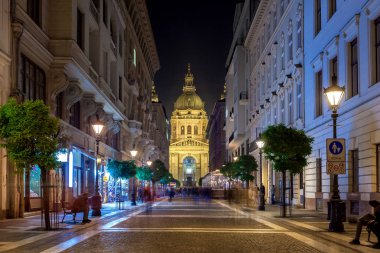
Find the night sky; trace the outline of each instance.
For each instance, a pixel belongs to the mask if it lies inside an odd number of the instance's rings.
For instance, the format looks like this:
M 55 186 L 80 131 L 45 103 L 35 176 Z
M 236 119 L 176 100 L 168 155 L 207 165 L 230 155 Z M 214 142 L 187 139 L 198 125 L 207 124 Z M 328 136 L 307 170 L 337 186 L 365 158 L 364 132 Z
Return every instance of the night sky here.
M 205 101 L 206 111 L 210 115 L 215 102 L 219 99 L 223 88 L 226 73 L 225 64 L 232 39 L 233 32 L 232 30 L 235 7 L 235 0 L 147 0 L 147 3 L 160 61 L 161 69 L 156 73 L 155 80 L 156 88 L 160 99 L 166 108 L 169 118 L 170 118 L 175 100 L 181 94 L 188 63 L 191 63 L 191 71 L 194 75 L 194 82 L 197 89 L 197 94 Z

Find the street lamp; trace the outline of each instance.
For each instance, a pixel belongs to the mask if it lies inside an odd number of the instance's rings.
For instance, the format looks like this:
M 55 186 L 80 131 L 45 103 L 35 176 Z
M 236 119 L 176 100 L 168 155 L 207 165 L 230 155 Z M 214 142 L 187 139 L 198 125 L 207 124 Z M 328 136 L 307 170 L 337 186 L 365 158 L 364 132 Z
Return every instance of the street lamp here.
M 238 159 L 238 156 L 234 156 L 233 159 L 235 161 L 239 160 Z
M 92 202 L 92 216 L 100 216 L 101 214 L 101 197 L 99 193 L 99 175 L 98 171 L 99 167 L 98 167 L 100 163 L 98 163 L 99 145 L 100 139 L 100 135 L 104 127 L 104 125 L 99 120 L 95 123 L 91 125 L 96 135 L 96 171 L 95 188 L 95 192 L 91 202 Z
M 136 201 L 135 184 L 135 177 L 132 177 L 132 193 L 131 204 L 132 206 L 136 206 Z M 135 145 L 134 145 L 132 150 L 130 152 L 133 159 L 135 158 L 138 153 L 139 152 L 135 149 Z
M 147 165 L 150 167 L 152 163 L 153 162 L 149 159 L 147 162 Z
M 340 198 L 339 191 L 338 179 L 338 175 L 334 173 L 333 184 L 333 193 L 330 199 L 330 216 L 329 231 L 340 232 L 344 231 L 344 226 L 342 220 L 342 212 L 345 212 L 345 207 L 343 203 Z M 324 94 L 325 94 L 332 110 L 331 116 L 333 121 L 333 138 L 337 138 L 337 120 L 338 116 L 337 109 L 343 97 L 344 93 L 344 87 L 337 86 L 337 78 L 335 74 L 332 78 L 332 85 L 324 90 Z
M 263 140 L 262 140 L 260 136 L 259 137 L 256 141 L 256 144 L 259 149 L 259 156 L 260 162 L 259 160 L 260 168 L 259 166 L 260 172 L 260 184 L 259 203 L 258 210 L 265 211 L 265 207 L 264 192 L 262 181 L 262 148 L 263 148 L 265 144 Z

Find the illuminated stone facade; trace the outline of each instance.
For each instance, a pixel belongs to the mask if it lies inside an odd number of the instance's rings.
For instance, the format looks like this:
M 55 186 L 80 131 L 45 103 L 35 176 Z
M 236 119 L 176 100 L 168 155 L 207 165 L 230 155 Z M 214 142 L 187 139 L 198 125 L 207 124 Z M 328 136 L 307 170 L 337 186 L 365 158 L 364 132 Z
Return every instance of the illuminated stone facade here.
M 204 108 L 204 103 L 196 93 L 196 89 L 193 83 L 194 78 L 189 65 L 188 72 L 185 77 L 185 84 L 183 88 L 183 94 L 180 95 L 174 105 L 174 110 L 171 119 L 171 137 L 169 149 L 170 158 L 169 161 L 169 169 L 173 176 L 180 181 L 182 186 L 193 186 L 198 185 L 199 179 L 208 173 L 209 147 L 208 141 L 206 138 L 206 129 L 208 122 L 207 114 Z

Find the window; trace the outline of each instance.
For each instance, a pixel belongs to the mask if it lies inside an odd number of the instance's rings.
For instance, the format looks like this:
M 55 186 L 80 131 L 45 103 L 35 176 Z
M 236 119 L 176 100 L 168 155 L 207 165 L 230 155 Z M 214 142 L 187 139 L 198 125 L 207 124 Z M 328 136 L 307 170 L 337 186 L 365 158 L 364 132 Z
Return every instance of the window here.
M 278 12 L 274 11 L 273 16 L 274 21 L 273 22 L 275 28 L 277 24 L 277 13 Z
M 103 75 L 104 75 L 103 77 L 106 83 L 107 81 L 108 83 L 108 53 L 106 52 L 104 52 L 103 63 Z
M 62 92 L 58 94 L 56 98 L 56 111 L 55 116 L 61 119 L 63 118 L 63 110 L 64 106 L 63 101 L 63 96 L 64 92 Z
M 352 172 L 352 182 L 351 180 L 352 186 L 352 192 L 358 192 L 359 190 L 358 180 L 359 178 L 359 163 L 358 150 L 352 150 L 350 151 L 351 155 L 350 160 Z
M 315 90 L 316 94 L 316 117 L 322 115 L 323 106 L 322 101 L 323 88 L 322 85 L 322 71 L 320 71 L 316 73 L 316 86 Z
M 321 158 L 317 158 L 316 161 L 316 192 L 322 192 L 322 160 Z
M 119 54 L 122 58 L 123 52 L 123 44 L 122 33 L 120 33 L 119 38 L 118 47 L 119 45 Z
M 288 94 L 288 111 L 289 109 L 288 115 L 289 117 L 288 122 L 289 124 L 293 124 L 293 100 L 292 93 L 291 90 Z
M 181 135 L 184 135 L 185 134 L 185 130 L 184 126 L 181 126 Z
M 41 25 L 41 5 L 40 0 L 28 0 L 27 3 L 27 13 L 34 22 L 39 26 Z
M 375 78 L 375 83 L 380 82 L 380 17 L 375 20 L 375 58 L 376 56 L 375 63 L 375 68 L 376 66 L 375 73 L 376 73 Z
M 117 133 L 112 135 L 112 136 L 111 143 L 112 141 L 111 145 L 114 149 L 119 150 L 119 146 L 120 132 Z
M 300 18 L 297 22 L 297 48 L 302 48 L 302 19 Z
M 33 62 L 23 55 L 22 54 L 21 65 L 21 78 L 22 88 L 21 90 L 24 96 L 24 99 L 35 100 L 40 99 L 45 101 L 45 97 L 46 81 L 45 72 L 40 68 Z
M 70 125 L 71 125 L 79 129 L 80 129 L 81 121 L 80 123 L 81 115 L 80 117 L 81 112 L 80 103 L 79 101 L 73 105 L 71 106 L 70 111 L 70 116 L 69 121 Z
M 281 103 L 281 123 L 285 123 L 285 99 L 283 98 L 280 103 Z
M 277 123 L 277 107 L 274 107 L 273 114 L 274 121 L 274 125 L 277 125 L 278 121 Z
M 321 28 L 321 0 L 315 0 L 315 36 L 320 32 Z
M 285 68 L 285 50 L 283 45 L 281 48 L 281 70 L 284 70 Z
M 198 135 L 198 127 L 196 126 L 194 126 L 194 134 L 197 135 Z
M 329 18 L 331 18 L 333 16 L 337 9 L 336 0 L 329 0 Z
M 302 110 L 303 112 L 302 103 L 302 85 L 300 81 L 297 85 L 297 119 L 301 119 L 303 115 Z
M 137 64 L 137 57 L 136 50 L 137 49 L 133 48 L 133 63 L 135 67 Z
M 281 1 L 280 4 L 280 9 L 281 17 L 284 13 L 284 0 L 279 0 Z
M 123 77 L 119 76 L 119 85 L 118 89 L 119 87 L 118 97 L 120 101 L 123 101 L 123 85 L 122 78 Z
M 354 39 L 354 40 L 350 42 L 350 65 L 349 63 L 350 71 L 350 85 L 348 93 L 348 97 L 352 97 L 358 94 L 359 87 L 358 72 L 358 53 L 357 42 L 357 38 Z
M 187 126 L 187 134 L 191 134 L 191 126 Z
M 83 27 L 84 21 L 84 16 L 80 10 L 78 8 L 77 13 L 77 43 L 79 47 L 83 50 L 84 48 L 84 31 Z
M 293 36 L 292 36 L 293 34 L 291 30 L 288 35 L 288 57 L 289 61 L 293 60 Z M 291 25 L 291 24 L 290 22 L 290 27 L 293 27 Z M 293 28 L 291 28 L 289 28 L 291 29 Z
M 103 1 L 103 22 L 107 28 L 108 23 L 107 20 L 107 11 L 108 13 L 106 1 Z
M 277 58 L 275 54 L 274 53 L 273 60 L 273 65 L 272 63 L 273 68 L 273 72 L 272 77 L 273 75 L 273 80 L 277 80 Z
M 270 89 L 272 85 L 271 80 L 271 68 L 270 61 L 268 61 L 267 70 L 267 89 Z M 247 88 L 246 90 L 248 90 Z

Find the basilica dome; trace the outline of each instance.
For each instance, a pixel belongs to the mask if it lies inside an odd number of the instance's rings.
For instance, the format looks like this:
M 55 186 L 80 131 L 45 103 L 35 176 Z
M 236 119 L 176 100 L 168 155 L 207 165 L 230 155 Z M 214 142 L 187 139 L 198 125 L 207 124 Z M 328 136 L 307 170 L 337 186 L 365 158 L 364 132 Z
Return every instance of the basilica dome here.
M 190 109 L 197 110 L 204 110 L 204 103 L 197 93 L 196 95 L 196 89 L 193 83 L 194 78 L 190 71 L 190 66 L 189 64 L 188 71 L 188 72 L 185 77 L 185 84 L 183 88 L 183 92 L 184 93 L 179 96 L 174 104 L 174 109 L 177 110 L 186 110 Z

